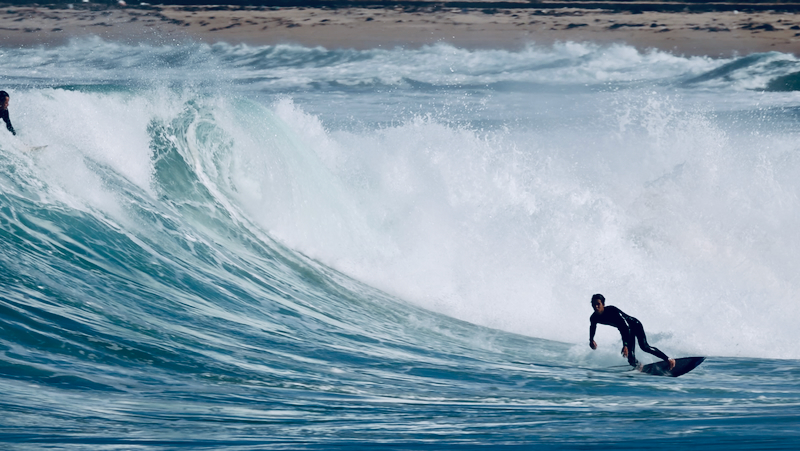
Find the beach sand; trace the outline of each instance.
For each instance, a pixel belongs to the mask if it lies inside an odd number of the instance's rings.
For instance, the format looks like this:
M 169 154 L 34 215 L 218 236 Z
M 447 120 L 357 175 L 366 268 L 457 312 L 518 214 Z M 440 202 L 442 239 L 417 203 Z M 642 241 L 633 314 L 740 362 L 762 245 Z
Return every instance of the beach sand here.
M 730 56 L 769 51 L 778 51 L 800 55 L 800 15 L 796 12 L 652 12 L 634 13 L 622 10 L 567 8 L 466 9 L 442 7 L 416 8 L 350 8 L 184 7 L 179 6 L 51 8 L 52 7 L 7 7 L 0 11 L 0 47 L 62 44 L 71 38 L 95 35 L 104 39 L 128 42 L 171 43 L 185 41 L 257 45 L 290 43 L 331 48 L 415 47 L 439 43 L 447 43 L 464 48 L 521 48 L 529 44 L 548 45 L 557 42 L 625 43 L 644 51 L 653 48 L 684 55 Z

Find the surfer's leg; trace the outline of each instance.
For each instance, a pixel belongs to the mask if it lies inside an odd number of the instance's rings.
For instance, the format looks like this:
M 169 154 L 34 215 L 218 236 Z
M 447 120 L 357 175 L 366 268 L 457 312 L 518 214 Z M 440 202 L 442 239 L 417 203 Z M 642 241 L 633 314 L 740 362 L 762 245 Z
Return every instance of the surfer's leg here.
M 669 357 L 657 348 L 649 346 L 647 342 L 646 336 L 642 325 L 638 322 L 632 328 L 640 347 L 642 351 L 649 353 L 658 357 L 665 361 L 669 361 Z

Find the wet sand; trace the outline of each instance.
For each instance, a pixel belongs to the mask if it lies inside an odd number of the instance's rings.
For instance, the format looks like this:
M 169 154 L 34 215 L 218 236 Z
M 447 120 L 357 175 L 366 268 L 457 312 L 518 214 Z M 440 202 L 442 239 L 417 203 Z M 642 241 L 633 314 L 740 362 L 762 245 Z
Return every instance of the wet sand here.
M 290 43 L 331 48 L 415 47 L 439 43 L 447 43 L 466 48 L 520 48 L 531 43 L 545 45 L 558 41 L 591 41 L 603 44 L 625 43 L 643 50 L 654 48 L 685 55 L 731 56 L 775 50 L 800 55 L 800 14 L 796 11 L 716 11 L 684 12 L 627 10 L 623 9 L 518 7 L 508 8 L 454 8 L 445 6 L 374 8 L 241 7 L 165 6 L 124 7 L 88 6 L 71 9 L 64 7 L 6 7 L 0 10 L 0 46 L 7 47 L 61 44 L 72 38 L 95 35 L 105 39 L 129 42 L 173 43 L 183 41 L 259 45 Z

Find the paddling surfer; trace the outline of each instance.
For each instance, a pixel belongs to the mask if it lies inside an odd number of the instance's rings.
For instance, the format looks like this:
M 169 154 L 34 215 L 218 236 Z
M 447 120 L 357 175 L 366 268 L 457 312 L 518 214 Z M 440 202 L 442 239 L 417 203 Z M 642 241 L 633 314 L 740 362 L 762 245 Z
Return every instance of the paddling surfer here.
M 597 324 L 609 325 L 617 328 L 621 334 L 623 346 L 621 354 L 627 358 L 630 365 L 638 369 L 641 367 L 635 357 L 635 341 L 638 340 L 639 346 L 643 351 L 654 355 L 669 363 L 669 369 L 675 368 L 675 360 L 670 358 L 657 348 L 648 345 L 642 324 L 635 318 L 630 316 L 613 306 L 605 306 L 605 297 L 601 294 L 593 294 L 591 301 L 592 306 L 595 312 L 590 316 L 590 346 L 593 350 L 598 347 L 594 339 Z
M 5 123 L 8 130 L 14 135 L 17 135 L 11 123 L 9 116 L 8 107 L 10 99 L 9 94 L 5 91 L 0 91 L 0 116 Z

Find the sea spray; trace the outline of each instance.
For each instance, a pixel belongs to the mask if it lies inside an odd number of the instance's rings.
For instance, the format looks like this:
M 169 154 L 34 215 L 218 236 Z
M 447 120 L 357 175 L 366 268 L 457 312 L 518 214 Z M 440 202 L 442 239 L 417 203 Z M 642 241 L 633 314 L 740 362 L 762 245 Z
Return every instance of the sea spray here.
M 784 249 L 797 248 L 792 231 L 798 224 L 794 210 L 796 183 L 786 178 L 775 180 L 774 165 L 796 149 L 782 132 L 755 148 L 740 144 L 742 135 L 703 111 L 683 111 L 662 94 L 645 92 L 647 99 L 599 116 L 583 133 L 587 146 L 576 148 L 572 126 L 541 134 L 522 129 L 485 132 L 440 124 L 436 119 L 416 118 L 398 126 L 367 133 L 337 132 L 330 134 L 339 146 L 324 145 L 328 155 L 333 147 L 342 153 L 330 167 L 372 220 L 369 225 L 391 245 L 389 253 L 359 246 L 360 234 L 354 232 L 344 254 L 326 255 L 315 246 L 315 254 L 361 279 L 419 304 L 466 320 L 525 334 L 572 342 L 585 341 L 588 292 L 605 291 L 615 303 L 644 321 L 654 333 L 669 332 L 669 345 L 681 352 L 749 353 L 785 357 L 793 356 L 790 335 L 775 337 L 767 331 L 797 313 L 791 302 L 791 281 Z M 797 166 L 783 167 L 781 172 L 796 173 Z M 788 247 L 774 248 L 775 236 Z

